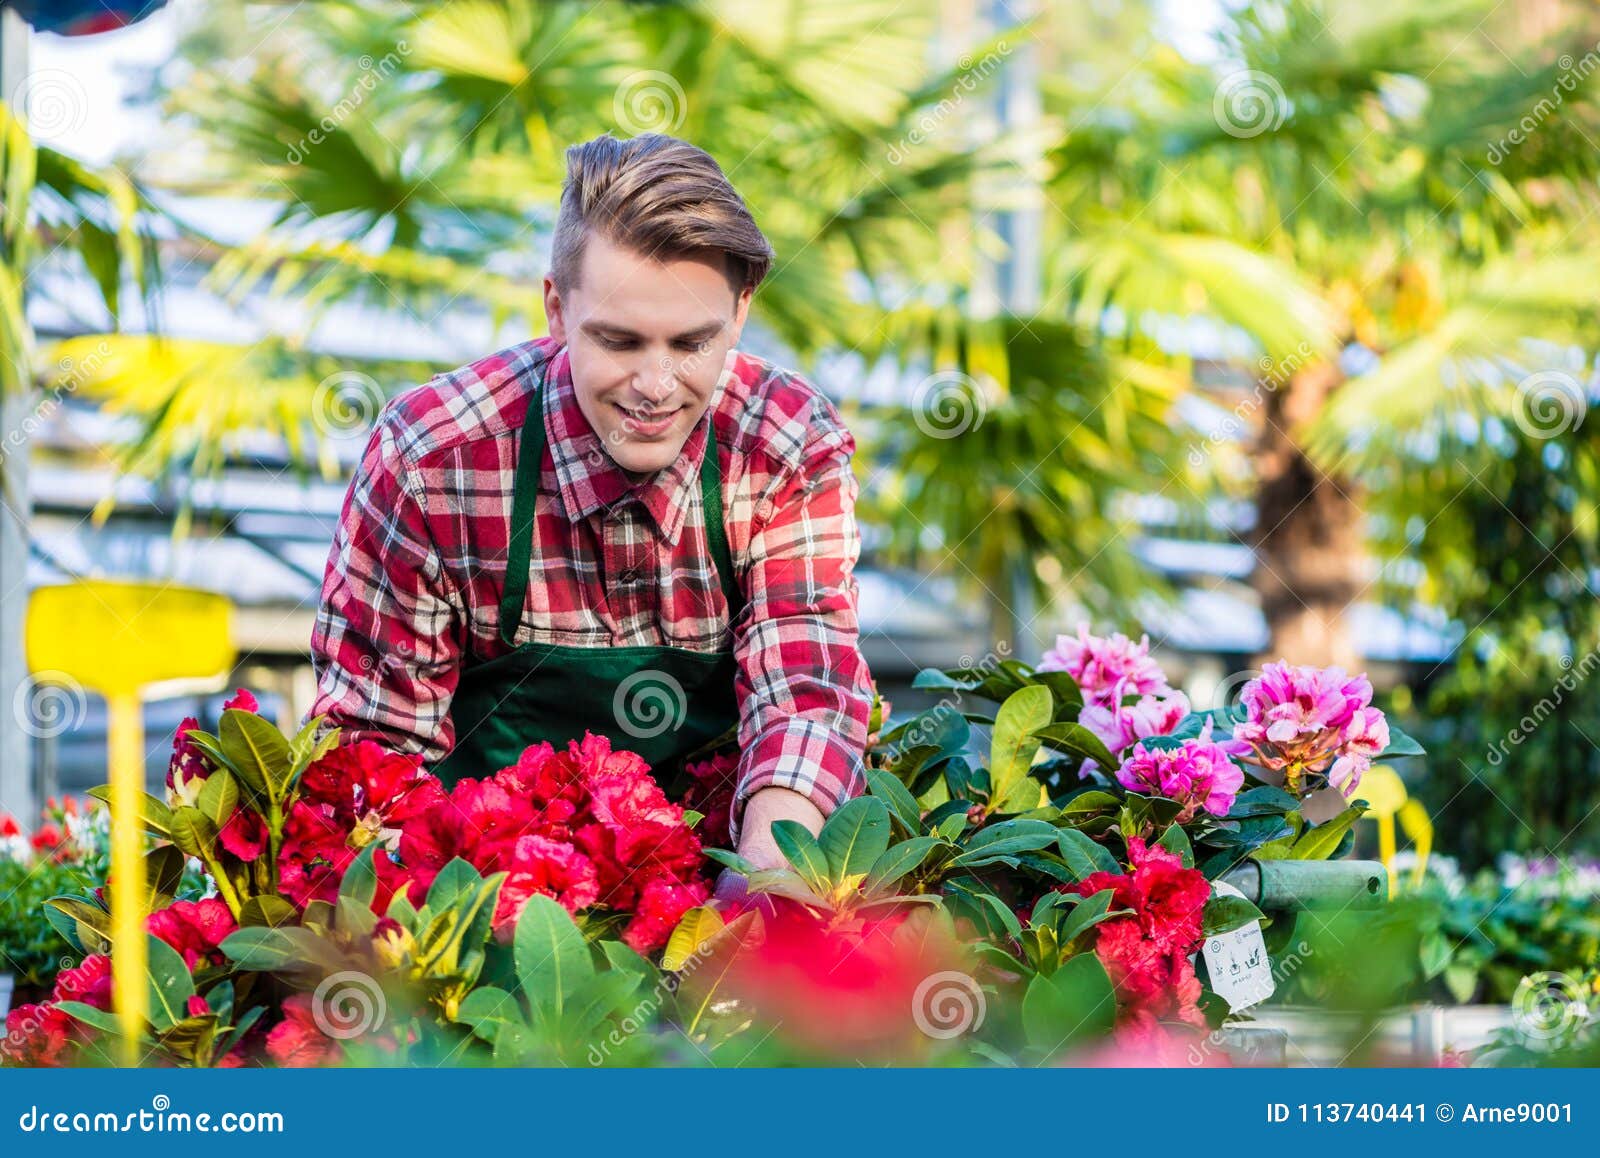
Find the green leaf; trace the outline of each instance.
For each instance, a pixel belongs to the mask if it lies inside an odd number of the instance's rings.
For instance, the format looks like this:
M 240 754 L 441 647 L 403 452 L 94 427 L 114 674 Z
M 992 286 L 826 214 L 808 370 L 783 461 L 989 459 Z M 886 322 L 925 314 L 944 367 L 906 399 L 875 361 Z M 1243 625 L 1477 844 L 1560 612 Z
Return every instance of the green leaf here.
M 933 824 L 932 834 L 945 841 L 955 841 L 964 831 L 967 825 L 967 809 L 963 804 Z
M 120 1024 L 115 1014 L 78 1001 L 65 1000 L 54 1002 L 56 1008 L 93 1028 L 115 1034 L 120 1033 Z
M 502 1026 L 512 1024 L 523 1027 L 521 1010 L 514 997 L 505 990 L 488 986 L 472 989 L 462 1000 L 457 1008 L 454 1020 L 470 1027 L 476 1036 L 493 1045 Z
M 864 876 L 887 847 L 890 839 L 890 827 L 887 805 L 877 797 L 867 796 L 854 798 L 844 803 L 829 816 L 818 838 L 835 882 L 854 876 Z
M 1083 698 L 1081 688 L 1069 673 L 1062 671 L 1050 671 L 1046 672 L 1034 672 L 1030 678 L 1034 681 L 1047 687 L 1051 690 L 1056 705 L 1054 715 L 1058 716 L 1066 712 L 1075 712 L 1083 706 Z
M 587 944 L 568 912 L 551 898 L 536 893 L 529 900 L 516 924 L 513 936 L 513 954 L 517 976 L 535 1023 L 552 1032 L 559 1026 L 565 1004 L 595 972 Z
M 1192 845 L 1187 834 L 1180 825 L 1174 823 L 1167 828 L 1157 843 L 1172 853 L 1180 857 L 1183 867 L 1191 868 L 1195 865 Z
M 1426 754 L 1425 749 L 1410 735 L 1391 725 L 1389 730 L 1390 734 L 1390 742 L 1378 756 L 1379 760 L 1396 757 L 1421 756 Z
M 147 829 L 157 836 L 168 837 L 170 831 L 171 809 L 163 800 L 149 793 L 142 793 L 142 819 Z M 109 785 L 101 785 L 88 790 L 88 795 L 103 802 L 109 806 L 111 801 L 111 789 Z
M 1062 856 L 1068 868 L 1081 880 L 1098 870 L 1119 875 L 1123 870 L 1110 851 L 1083 833 L 1073 828 L 1058 829 L 1058 842 Z
M 771 832 L 775 843 L 798 874 L 812 891 L 822 896 L 828 895 L 834 886 L 828 858 L 815 837 L 801 823 L 791 820 L 779 820 L 772 823 Z
M 293 934 L 304 932 L 307 936 L 316 937 L 309 930 L 264 926 L 251 926 L 238 929 L 223 940 L 219 946 L 222 952 L 243 971 L 271 972 L 287 969 L 304 964 L 304 942 Z
M 173 811 L 171 823 L 171 838 L 174 844 L 187 855 L 196 857 L 209 856 L 218 837 L 218 827 L 198 808 L 180 806 Z
M 1063 945 L 1067 945 L 1084 932 L 1112 916 L 1110 907 L 1114 898 L 1114 890 L 1103 889 L 1078 903 L 1063 920 L 1057 930 L 1058 941 Z
M 480 873 L 469 863 L 461 857 L 455 857 L 441 869 L 429 888 L 426 900 L 426 907 L 434 913 L 442 912 L 454 905 L 461 895 L 478 887 L 483 879 Z
M 260 715 L 240 709 L 227 709 L 223 712 L 219 734 L 220 746 L 230 765 L 248 785 L 266 793 L 271 800 L 279 798 L 289 773 L 291 759 L 288 742 L 273 724 Z
M 1020 689 L 1008 697 L 998 710 L 992 734 L 990 768 L 991 800 L 1008 800 L 1018 782 L 1028 777 L 1028 771 L 1040 746 L 1040 739 L 1034 734 L 1051 723 L 1054 701 L 1050 689 L 1039 684 Z
M 1241 928 L 1255 921 L 1268 923 L 1267 919 L 1258 907 L 1245 898 L 1226 894 L 1221 894 L 1212 897 L 1204 907 L 1202 917 L 1202 934 L 1207 937 L 1214 936 Z
M 886 891 L 922 865 L 934 848 L 945 843 L 934 836 L 917 836 L 893 845 L 875 860 L 868 873 L 863 888 L 869 896 Z
M 1239 794 L 1228 814 L 1228 819 L 1241 819 L 1287 813 L 1298 808 L 1298 799 L 1282 789 L 1274 786 L 1260 786 Z
M 1109 1034 L 1115 1025 L 1116 1005 L 1114 991 L 1109 977 L 1095 955 L 1086 953 L 1073 956 L 1052 974 L 1036 974 L 1029 984 L 1022 1003 L 1023 1024 L 1029 1044 L 1049 1057 L 1063 1048 L 1085 1040 Z
M 814 908 L 825 909 L 829 907 L 828 902 L 809 887 L 799 875 L 790 870 L 757 870 L 748 876 L 748 890 L 753 893 L 765 893 L 787 898 Z
M 1357 802 L 1329 820 L 1305 831 L 1293 845 L 1286 859 L 1311 860 L 1326 859 L 1334 853 L 1346 833 L 1367 810 L 1366 802 Z
M 377 844 L 367 844 L 353 860 L 347 870 L 338 890 L 338 900 L 343 901 L 348 900 L 370 909 L 377 891 L 377 878 L 374 860 Z
M 913 795 L 898 777 L 882 769 L 870 768 L 865 770 L 870 793 L 883 800 L 890 811 L 909 835 L 917 835 L 921 829 L 921 811 Z
M 756 871 L 755 866 L 745 858 L 734 852 L 728 850 L 712 848 L 707 848 L 702 851 L 706 857 L 735 871 L 747 877 Z
M 1096 763 L 1099 768 L 1109 771 L 1118 767 L 1120 762 L 1112 755 L 1103 742 L 1086 727 L 1076 722 L 1049 723 L 1037 732 L 1038 738 L 1052 748 Z
M 334 728 L 318 737 L 317 732 L 326 720 L 326 715 L 319 715 L 307 721 L 288 744 L 289 766 L 288 782 L 292 782 L 310 766 L 338 744 L 340 732 L 339 728 Z
M 225 769 L 219 769 L 210 774 L 201 787 L 196 803 L 197 808 L 219 830 L 231 817 L 239 801 L 239 786 L 233 775 Z
M 169 1029 L 187 1017 L 187 999 L 195 994 L 193 980 L 182 956 L 175 950 L 157 937 L 147 934 L 148 1015 L 151 1023 L 158 1032 Z

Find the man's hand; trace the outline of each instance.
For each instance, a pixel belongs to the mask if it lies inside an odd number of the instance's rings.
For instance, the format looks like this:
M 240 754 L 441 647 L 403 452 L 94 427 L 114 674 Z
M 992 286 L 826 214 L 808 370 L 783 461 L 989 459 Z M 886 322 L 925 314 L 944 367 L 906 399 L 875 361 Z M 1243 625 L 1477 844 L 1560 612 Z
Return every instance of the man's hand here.
M 790 789 L 774 786 L 760 789 L 748 798 L 744 809 L 738 853 L 759 869 L 788 868 L 788 862 L 779 849 L 771 833 L 772 822 L 779 820 L 792 820 L 801 824 L 814 835 L 820 831 L 824 820 L 822 813 L 808 797 Z

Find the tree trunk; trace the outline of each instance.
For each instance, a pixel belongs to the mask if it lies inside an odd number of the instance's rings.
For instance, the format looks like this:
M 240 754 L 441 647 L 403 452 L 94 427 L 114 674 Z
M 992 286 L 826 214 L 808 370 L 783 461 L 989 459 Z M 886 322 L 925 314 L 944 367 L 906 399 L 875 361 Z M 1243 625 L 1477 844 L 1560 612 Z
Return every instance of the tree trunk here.
M 1301 369 L 1280 384 L 1262 383 L 1265 398 L 1263 426 L 1256 449 L 1257 523 L 1250 539 L 1257 558 L 1252 583 L 1259 594 L 1269 633 L 1268 650 L 1257 662 L 1283 659 L 1295 664 L 1339 665 L 1357 671 L 1360 663 L 1351 638 L 1347 610 L 1366 585 L 1362 513 L 1356 490 L 1350 479 L 1326 475 L 1308 460 L 1296 440 L 1344 378 L 1335 364 L 1319 363 Z

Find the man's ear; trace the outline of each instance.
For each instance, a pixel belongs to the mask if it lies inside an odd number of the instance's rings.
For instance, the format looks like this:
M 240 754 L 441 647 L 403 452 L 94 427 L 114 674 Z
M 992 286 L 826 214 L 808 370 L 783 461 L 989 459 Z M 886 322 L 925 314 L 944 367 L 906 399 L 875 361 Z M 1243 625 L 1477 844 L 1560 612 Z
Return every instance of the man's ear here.
M 550 336 L 560 345 L 565 345 L 568 339 L 560 295 L 552 278 L 547 274 L 543 280 L 543 294 L 546 317 Z
M 732 338 L 730 345 L 736 346 L 742 334 L 742 330 L 748 315 L 748 311 L 753 295 L 753 290 L 747 286 L 741 290 L 736 302 L 735 317 L 731 328 Z

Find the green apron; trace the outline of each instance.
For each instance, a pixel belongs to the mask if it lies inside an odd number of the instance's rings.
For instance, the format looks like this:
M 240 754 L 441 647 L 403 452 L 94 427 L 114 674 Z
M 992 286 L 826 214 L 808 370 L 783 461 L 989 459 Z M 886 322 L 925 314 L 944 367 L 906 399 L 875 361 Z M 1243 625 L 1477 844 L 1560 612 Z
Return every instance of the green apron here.
M 728 732 L 738 721 L 732 648 L 708 654 L 671 646 L 583 647 L 528 642 L 503 656 L 463 668 L 450 709 L 456 745 L 433 769 L 448 788 L 464 777 L 486 777 L 515 762 L 526 747 L 547 741 L 559 749 L 588 731 L 609 737 L 613 747 L 642 755 L 665 785 L 687 756 Z M 499 634 L 508 646 L 515 640 L 530 576 L 532 531 L 546 438 L 541 397 L 536 388 L 522 428 L 514 486 L 507 574 L 499 611 Z M 725 534 L 716 441 L 710 413 L 700 480 L 706 538 L 733 624 L 743 607 Z

